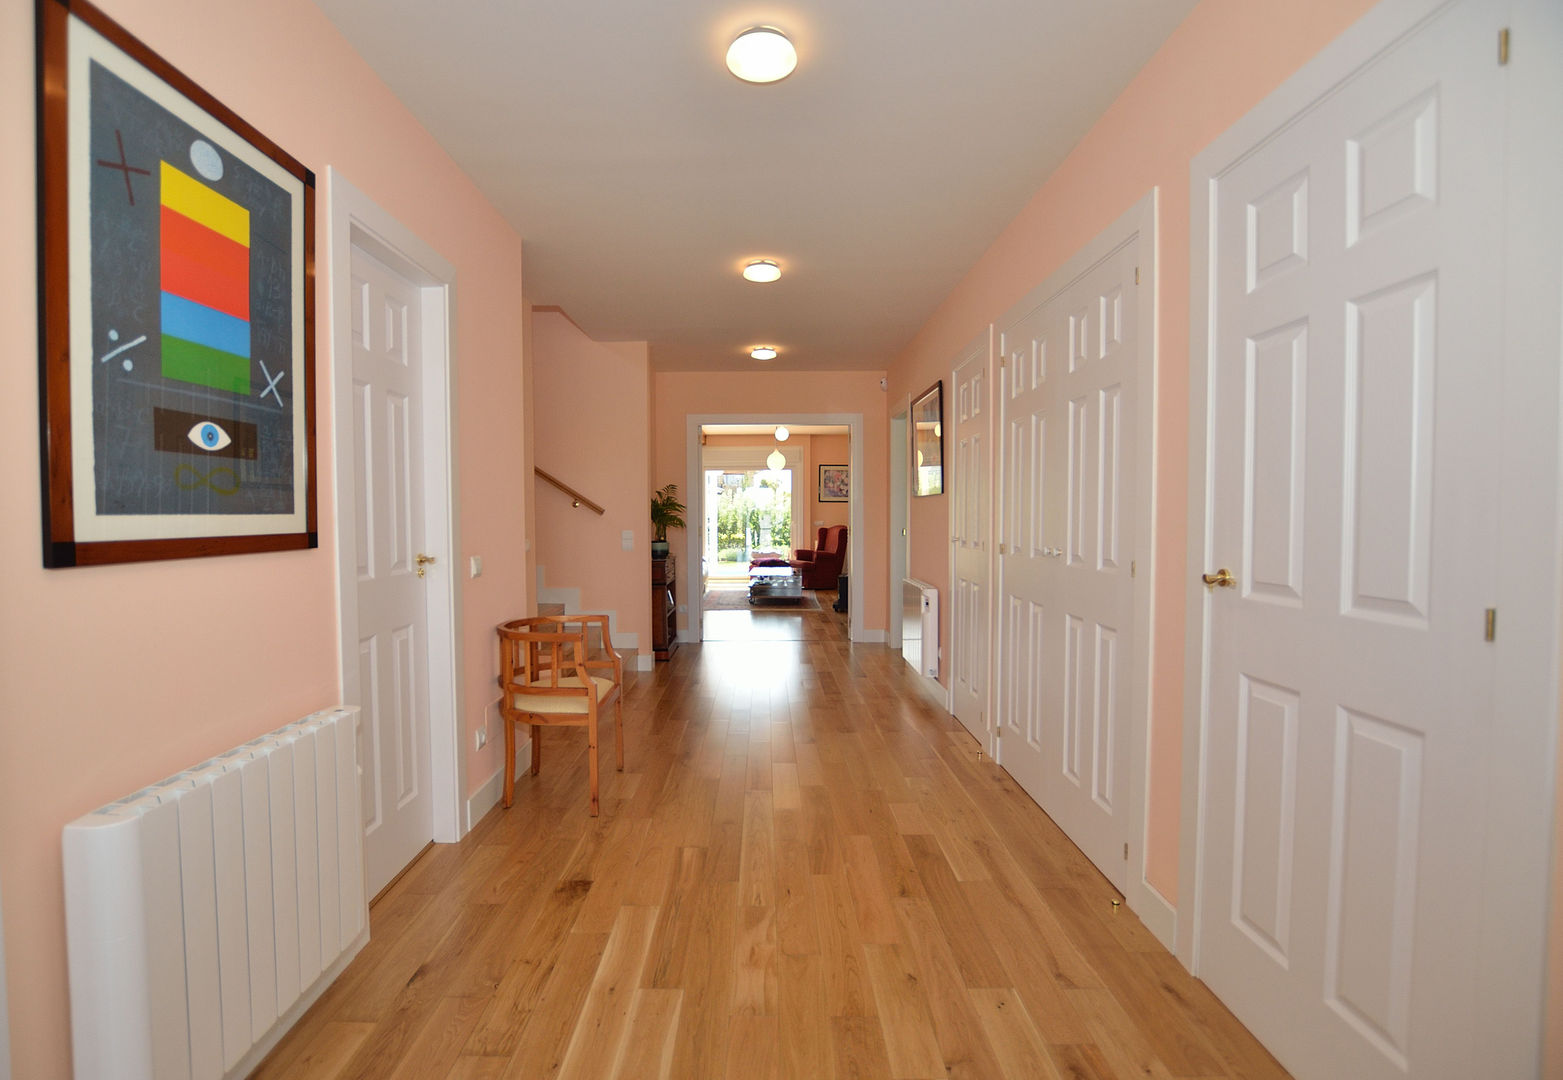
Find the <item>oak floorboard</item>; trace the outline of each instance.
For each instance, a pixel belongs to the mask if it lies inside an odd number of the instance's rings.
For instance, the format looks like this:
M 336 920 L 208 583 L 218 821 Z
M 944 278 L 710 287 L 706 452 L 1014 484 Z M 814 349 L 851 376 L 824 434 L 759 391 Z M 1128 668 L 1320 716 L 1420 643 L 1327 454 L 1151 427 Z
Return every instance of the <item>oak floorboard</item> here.
M 953 1077 L 1038 1080 L 1286 1080 L 1286 1073 L 1210 991 L 1167 952 L 1049 817 L 990 759 L 894 651 L 847 641 L 846 616 L 826 609 L 755 612 L 723 623 L 734 640 L 683 645 L 669 662 L 625 675 L 626 772 L 604 769 L 600 816 L 586 814 L 584 736 L 577 730 L 551 727 L 540 734 L 541 775 L 520 778 L 511 810 L 494 809 L 458 844 L 432 846 L 372 905 L 369 943 L 253 1074 L 251 1080 L 344 1080 L 419 1076 L 437 1080 L 927 1080 Z

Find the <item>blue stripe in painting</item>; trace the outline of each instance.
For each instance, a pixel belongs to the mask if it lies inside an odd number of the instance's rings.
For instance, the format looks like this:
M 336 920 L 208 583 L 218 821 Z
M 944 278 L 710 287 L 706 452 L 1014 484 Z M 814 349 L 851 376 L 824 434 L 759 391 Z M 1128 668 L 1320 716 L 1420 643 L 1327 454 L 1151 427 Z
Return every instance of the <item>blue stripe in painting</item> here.
M 164 291 L 161 295 L 162 332 L 167 335 L 194 342 L 246 358 L 251 355 L 249 322 Z

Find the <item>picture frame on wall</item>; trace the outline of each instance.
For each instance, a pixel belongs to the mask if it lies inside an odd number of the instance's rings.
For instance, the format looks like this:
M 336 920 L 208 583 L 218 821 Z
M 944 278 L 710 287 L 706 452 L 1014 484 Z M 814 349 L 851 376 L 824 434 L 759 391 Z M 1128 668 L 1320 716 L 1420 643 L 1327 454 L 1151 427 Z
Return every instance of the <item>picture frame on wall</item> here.
M 51 568 L 317 547 L 314 367 L 314 174 L 99 10 L 80 0 L 38 0 L 39 291 L 43 562 Z
M 939 495 L 943 493 L 942 380 L 939 380 L 915 399 L 911 411 L 911 452 L 913 487 L 913 496 L 920 497 Z
M 847 503 L 850 497 L 850 469 L 848 465 L 827 465 L 823 464 L 819 466 L 818 489 L 818 502 L 823 503 Z

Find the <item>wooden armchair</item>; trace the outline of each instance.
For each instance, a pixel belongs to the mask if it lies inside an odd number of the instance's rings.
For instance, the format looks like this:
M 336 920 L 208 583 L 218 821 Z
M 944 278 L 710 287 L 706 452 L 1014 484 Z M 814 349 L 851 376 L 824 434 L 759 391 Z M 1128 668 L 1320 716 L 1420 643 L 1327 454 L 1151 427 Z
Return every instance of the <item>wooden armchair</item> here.
M 540 773 L 540 728 L 549 725 L 574 725 L 587 727 L 591 816 L 599 814 L 598 723 L 601 708 L 613 702 L 618 771 L 624 770 L 624 735 L 622 713 L 622 660 L 612 648 L 607 615 L 536 616 L 508 621 L 497 628 L 501 652 L 501 713 L 505 726 L 504 808 L 513 804 L 516 749 L 515 724 L 529 723 L 532 737 L 531 776 Z M 598 630 L 603 657 L 591 659 L 592 629 Z

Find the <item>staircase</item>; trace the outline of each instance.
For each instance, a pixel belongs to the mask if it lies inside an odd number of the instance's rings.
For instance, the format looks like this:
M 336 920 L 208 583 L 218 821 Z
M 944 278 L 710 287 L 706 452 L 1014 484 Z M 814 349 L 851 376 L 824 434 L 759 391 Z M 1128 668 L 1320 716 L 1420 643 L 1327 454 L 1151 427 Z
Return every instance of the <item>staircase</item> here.
M 626 671 L 652 669 L 652 658 L 649 652 L 642 658 L 640 653 L 638 635 L 619 628 L 615 611 L 582 608 L 579 588 L 551 587 L 545 584 L 545 568 L 539 564 L 537 568 L 537 612 L 541 615 L 562 615 L 586 612 L 608 615 L 616 653 L 621 657 Z M 600 642 L 594 641 L 589 643 L 594 650 L 600 646 Z

